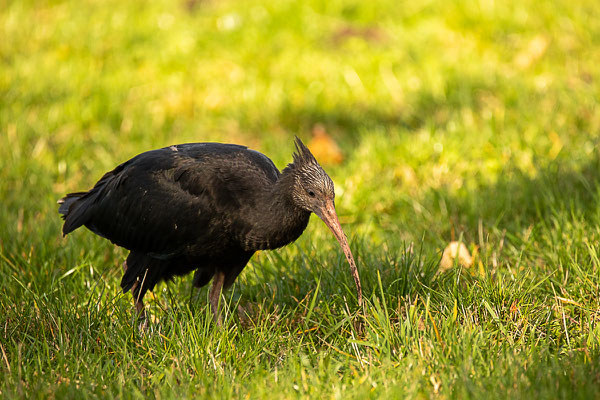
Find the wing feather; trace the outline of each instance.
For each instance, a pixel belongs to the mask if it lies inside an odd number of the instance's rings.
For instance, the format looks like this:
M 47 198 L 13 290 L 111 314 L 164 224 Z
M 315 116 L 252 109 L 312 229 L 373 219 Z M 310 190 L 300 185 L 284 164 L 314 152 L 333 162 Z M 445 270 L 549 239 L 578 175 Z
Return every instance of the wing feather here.
M 236 236 L 231 231 L 236 213 L 258 201 L 262 192 L 278 179 L 279 171 L 266 156 L 241 146 L 205 143 L 178 145 L 143 153 L 124 163 L 103 176 L 94 188 L 69 205 L 63 230 L 65 234 L 82 225 L 122 247 L 164 259 L 187 254 L 210 253 L 213 248 L 221 247 Z

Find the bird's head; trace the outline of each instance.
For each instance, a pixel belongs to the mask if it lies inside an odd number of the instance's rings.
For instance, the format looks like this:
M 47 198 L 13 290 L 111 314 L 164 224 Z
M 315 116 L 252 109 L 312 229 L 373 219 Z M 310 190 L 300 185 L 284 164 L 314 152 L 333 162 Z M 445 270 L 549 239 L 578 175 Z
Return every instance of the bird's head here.
M 293 156 L 293 163 L 289 166 L 293 168 L 294 174 L 294 183 L 292 191 L 292 199 L 296 206 L 307 211 L 313 212 L 321 217 L 320 211 L 323 210 L 328 202 L 333 203 L 335 198 L 334 185 L 331 179 L 319 164 L 308 148 L 296 137 L 295 143 L 296 147 L 296 151 Z
M 296 150 L 293 156 L 293 163 L 287 167 L 293 170 L 294 182 L 292 190 L 292 200 L 296 206 L 304 210 L 315 213 L 329 228 L 340 244 L 349 263 L 358 291 L 358 302 L 362 304 L 362 294 L 357 269 L 346 237 L 340 224 L 335 208 L 335 198 L 334 185 L 332 180 L 319 164 L 308 148 L 307 148 L 297 136 L 295 140 Z

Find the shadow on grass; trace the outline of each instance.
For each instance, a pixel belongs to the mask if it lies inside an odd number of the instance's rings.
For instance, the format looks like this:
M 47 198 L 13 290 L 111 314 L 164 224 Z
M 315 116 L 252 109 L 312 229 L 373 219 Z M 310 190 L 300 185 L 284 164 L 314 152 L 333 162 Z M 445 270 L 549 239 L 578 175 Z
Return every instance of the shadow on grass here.
M 357 147 L 360 143 L 360 131 L 365 128 L 374 128 L 387 130 L 400 128 L 404 132 L 414 132 L 428 124 L 442 129 L 451 119 L 452 113 L 459 112 L 466 107 L 479 114 L 490 99 L 495 99 L 494 93 L 498 91 L 499 83 L 494 81 L 492 77 L 485 75 L 470 75 L 455 71 L 448 71 L 444 88 L 439 93 L 435 93 L 428 87 L 406 95 L 406 99 L 401 104 L 394 104 L 390 101 L 375 104 L 347 101 L 330 108 L 317 102 L 300 107 L 287 103 L 282 104 L 279 111 L 274 117 L 284 130 L 292 132 L 311 131 L 316 124 L 323 124 L 328 131 L 349 140 L 350 144 Z M 502 87 L 502 93 L 506 92 L 507 88 Z M 510 93 L 506 96 L 511 97 Z
M 516 232 L 538 223 L 549 223 L 550 219 L 579 217 L 596 220 L 598 215 L 598 188 L 600 184 L 600 155 L 594 154 L 581 165 L 575 165 L 569 160 L 555 161 L 535 171 L 533 176 L 509 165 L 495 183 L 490 185 L 481 185 L 472 189 L 462 189 L 453 194 L 442 190 L 432 191 L 426 195 L 426 203 L 434 207 L 441 202 L 445 204 L 454 226 L 449 225 L 445 233 L 449 238 L 452 230 L 465 234 L 467 240 L 477 241 L 478 225 L 481 219 L 484 228 L 494 228 Z

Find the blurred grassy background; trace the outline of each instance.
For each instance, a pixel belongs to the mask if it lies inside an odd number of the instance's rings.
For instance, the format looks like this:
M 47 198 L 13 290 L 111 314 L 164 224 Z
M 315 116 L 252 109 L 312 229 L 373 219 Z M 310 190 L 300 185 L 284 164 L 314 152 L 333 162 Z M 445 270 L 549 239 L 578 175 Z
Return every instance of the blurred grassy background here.
M 485 379 L 466 383 L 461 374 L 442 372 L 430 379 L 432 365 L 445 365 L 442 358 L 415 357 L 430 368 L 423 376 L 398 377 L 386 369 L 372 375 L 380 386 L 396 376 L 405 395 L 448 396 L 472 395 L 498 385 L 501 370 L 491 367 L 496 357 L 520 372 L 541 340 L 549 373 L 515 374 L 513 395 L 533 390 L 534 382 L 560 382 L 570 388 L 598 383 L 598 373 L 589 381 L 588 360 L 572 359 L 572 378 L 559 379 L 559 356 L 584 347 L 587 357 L 597 349 L 600 220 L 599 189 L 600 2 L 590 0 L 544 2 L 479 0 L 399 2 L 252 0 L 60 1 L 0 0 L 0 229 L 1 260 L 0 311 L 6 316 L 0 338 L 4 344 L 5 392 L 19 395 L 24 379 L 15 375 L 23 344 L 29 344 L 31 359 L 40 358 L 40 328 L 25 334 L 39 319 L 39 298 L 51 295 L 85 308 L 90 295 L 109 307 L 126 310 L 129 299 L 109 300 L 118 294 L 119 266 L 124 253 L 88 233 L 79 232 L 63 241 L 55 201 L 67 192 L 89 188 L 106 170 L 144 150 L 182 142 L 219 141 L 245 144 L 270 156 L 281 169 L 290 161 L 294 134 L 309 142 L 315 133 L 324 132 L 341 148 L 342 159 L 324 166 L 336 184 L 338 211 L 347 234 L 353 237 L 369 295 L 378 296 L 377 271 L 389 289 L 397 282 L 398 265 L 390 256 L 414 243 L 426 257 L 409 268 L 435 268 L 448 241 L 461 239 L 482 261 L 469 282 L 475 295 L 452 272 L 388 292 L 397 303 L 433 293 L 437 319 L 456 318 L 456 307 L 478 313 L 484 301 L 499 309 L 488 316 L 492 328 L 464 322 L 474 336 L 522 329 L 501 311 L 522 300 L 537 314 L 549 309 L 548 322 L 526 346 L 527 357 L 519 361 L 493 353 L 469 375 Z M 313 222 L 296 246 L 256 257 L 236 286 L 236 295 L 258 301 L 265 293 L 284 304 L 313 291 L 320 276 L 325 304 L 340 305 L 338 280 L 351 284 L 338 256 L 336 279 L 328 276 L 335 244 L 322 223 Z M 255 369 L 237 371 L 248 376 L 248 394 L 260 396 L 259 382 L 273 375 L 273 365 L 266 361 Z M 553 309 L 557 296 L 571 301 L 572 312 L 586 310 L 588 316 L 568 328 L 564 310 Z M 322 383 L 338 389 L 364 385 L 336 369 Z M 406 341 L 389 351 L 390 360 L 399 363 L 416 342 Z M 56 362 L 50 357 L 22 374 L 31 378 Z M 303 346 L 292 340 L 294 351 L 278 355 L 293 360 Z M 187 301 L 159 298 L 155 301 L 169 308 Z M 528 278 L 539 292 L 532 294 L 517 283 Z M 50 327 L 68 313 L 48 311 Z M 185 298 L 190 287 L 178 283 L 170 288 Z M 110 321 L 101 320 L 100 335 L 110 335 Z M 309 389 L 289 392 L 275 384 L 282 394 L 310 395 Z M 94 292 L 99 278 L 110 295 Z M 494 348 L 499 342 L 484 339 L 477 346 Z M 51 387 L 69 384 L 50 374 Z M 317 351 L 338 354 L 317 340 Z M 318 367 L 315 371 L 287 369 L 319 378 Z M 539 386 L 536 395 L 561 393 Z M 217 388 L 225 375 L 207 377 Z M 435 343 L 437 328 L 422 334 Z M 72 383 L 79 373 L 64 372 Z M 243 387 L 233 387 L 233 394 L 244 393 Z M 447 334 L 463 337 L 449 326 Z M 436 387 L 436 378 L 449 383 Z M 287 323 L 296 324 L 293 311 Z M 501 320 L 511 327 L 497 328 Z

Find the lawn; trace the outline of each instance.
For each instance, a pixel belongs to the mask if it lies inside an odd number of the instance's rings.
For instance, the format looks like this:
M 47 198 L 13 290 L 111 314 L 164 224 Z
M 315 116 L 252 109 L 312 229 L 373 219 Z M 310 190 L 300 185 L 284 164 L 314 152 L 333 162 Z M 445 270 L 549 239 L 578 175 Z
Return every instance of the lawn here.
M 398 1 L 134 0 L 0 0 L 0 365 L 0 397 L 5 398 L 485 398 L 600 398 L 600 4 L 597 0 L 517 1 Z M 310 143 L 336 185 L 336 205 L 362 276 L 365 304 L 359 308 L 347 263 L 333 236 L 316 216 L 300 240 L 284 248 L 255 255 L 227 295 L 226 327 L 218 329 L 212 321 L 207 289 L 193 290 L 190 275 L 159 287 L 146 298 L 151 328 L 140 333 L 130 299 L 119 286 L 125 252 L 82 228 L 63 239 L 56 201 L 68 192 L 87 189 L 108 170 L 140 152 L 177 143 L 215 141 L 245 144 L 271 157 L 280 170 L 291 160 L 294 134 Z M 471 264 L 440 268 L 443 249 L 452 241 L 463 242 L 475 258 Z M 314 140 L 313 135 L 324 132 L 340 148 Z

